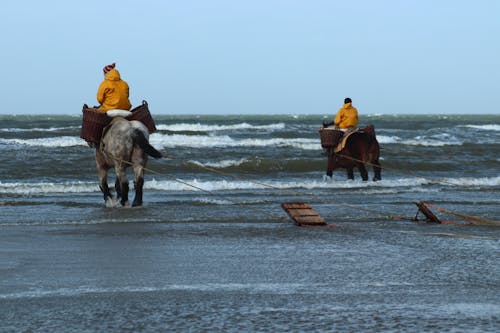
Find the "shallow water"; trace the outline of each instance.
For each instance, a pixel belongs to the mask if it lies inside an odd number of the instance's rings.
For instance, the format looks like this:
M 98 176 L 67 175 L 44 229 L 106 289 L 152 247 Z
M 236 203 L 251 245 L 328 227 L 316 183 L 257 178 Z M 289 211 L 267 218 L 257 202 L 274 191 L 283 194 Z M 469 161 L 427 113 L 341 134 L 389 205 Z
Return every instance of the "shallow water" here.
M 104 224 L 66 226 L 3 226 L 0 256 L 3 280 L 0 284 L 0 298 L 3 310 L 0 314 L 1 331 L 56 331 L 62 328 L 66 331 L 279 331 L 408 331 L 495 332 L 500 327 L 499 280 L 499 230 L 489 227 L 464 227 L 381 222 L 345 222 L 336 227 L 316 228 L 299 228 L 289 223 L 125 223 L 112 222 Z
M 366 122 L 375 123 L 382 150 L 383 178 L 382 182 L 346 181 L 344 172 L 336 170 L 332 183 L 321 180 L 327 162 L 321 157 L 317 129 L 322 116 L 270 116 L 212 117 L 155 116 L 159 131 L 151 136 L 152 145 L 167 152 L 172 158 L 148 163 L 157 174 L 147 173 L 143 207 L 106 209 L 103 205 L 91 151 L 79 137 L 80 117 L 0 116 L 0 162 L 3 167 L 0 184 L 0 332 L 63 332 L 246 331 L 285 332 L 295 331 L 404 332 L 496 332 L 500 330 L 500 267 L 500 228 L 470 225 L 456 215 L 435 212 L 443 219 L 457 224 L 436 225 L 410 221 L 416 214 L 415 202 L 423 200 L 452 211 L 494 220 L 500 220 L 499 120 L 498 116 L 366 116 Z M 327 228 L 296 227 L 281 209 L 281 202 L 308 201 L 328 222 Z M 200 187 L 207 192 L 196 190 L 185 183 Z

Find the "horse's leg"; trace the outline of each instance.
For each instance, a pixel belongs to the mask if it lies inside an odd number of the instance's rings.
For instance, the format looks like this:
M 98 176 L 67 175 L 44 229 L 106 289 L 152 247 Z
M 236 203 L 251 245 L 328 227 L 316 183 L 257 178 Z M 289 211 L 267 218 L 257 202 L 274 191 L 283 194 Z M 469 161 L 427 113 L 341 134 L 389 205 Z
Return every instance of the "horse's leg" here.
M 96 148 L 96 165 L 99 181 L 99 187 L 103 195 L 104 200 L 107 207 L 111 207 L 113 204 L 113 197 L 110 191 L 107 181 L 107 176 L 109 168 L 105 161 L 103 154 Z
M 346 167 L 347 173 L 347 178 L 350 180 L 354 180 L 354 171 L 352 167 L 348 167 L 347 169 Z
M 128 195 L 129 189 L 128 180 L 126 175 L 125 168 L 124 166 L 117 166 L 116 165 L 115 170 L 117 177 L 117 182 L 119 182 L 120 194 L 119 200 L 120 199 L 121 206 L 126 206 L 128 202 Z
M 357 167 L 359 171 L 363 181 L 367 181 L 368 179 L 368 173 L 366 169 L 364 164 L 363 163 L 359 163 L 358 162 Z
M 117 197 L 117 198 L 121 198 L 122 196 L 122 194 L 120 182 L 119 178 L 117 177 L 115 181 L 115 189 Z
M 104 168 L 98 168 L 99 183 L 99 187 L 103 194 L 103 198 L 107 207 L 109 207 L 113 205 L 113 197 L 110 191 L 107 181 L 107 173 L 108 169 Z
M 378 181 L 382 179 L 381 176 L 381 166 L 378 160 L 372 162 L 373 166 L 374 174 L 373 181 Z
M 133 207 L 137 206 L 141 206 L 143 202 L 143 194 L 144 176 L 143 167 L 141 166 L 134 166 L 134 176 L 135 174 L 134 182 L 135 196 L 132 205 Z
M 335 159 L 334 154 L 331 152 L 331 148 L 328 148 L 327 152 L 328 156 L 327 169 L 326 175 L 331 178 L 333 174 L 333 172 L 335 165 Z

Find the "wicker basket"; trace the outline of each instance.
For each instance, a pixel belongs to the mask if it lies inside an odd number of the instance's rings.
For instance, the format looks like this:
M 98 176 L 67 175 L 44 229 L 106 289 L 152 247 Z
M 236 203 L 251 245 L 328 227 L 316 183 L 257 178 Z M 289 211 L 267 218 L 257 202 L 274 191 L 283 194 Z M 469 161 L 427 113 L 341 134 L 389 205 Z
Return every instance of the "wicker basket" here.
M 111 122 L 111 118 L 106 115 L 106 113 L 94 108 L 88 108 L 85 104 L 82 110 L 83 116 L 80 137 L 90 142 L 97 143 L 100 141 L 103 129 Z
M 324 148 L 329 148 L 334 147 L 338 144 L 339 140 L 343 133 L 342 131 L 333 129 L 326 129 L 328 128 L 319 130 L 321 141 L 321 146 Z
M 144 100 L 141 105 L 131 110 L 132 114 L 132 115 L 126 118 L 129 120 L 137 120 L 141 122 L 147 127 L 150 134 L 155 132 L 157 130 L 153 119 L 149 111 L 148 107 L 148 103 Z

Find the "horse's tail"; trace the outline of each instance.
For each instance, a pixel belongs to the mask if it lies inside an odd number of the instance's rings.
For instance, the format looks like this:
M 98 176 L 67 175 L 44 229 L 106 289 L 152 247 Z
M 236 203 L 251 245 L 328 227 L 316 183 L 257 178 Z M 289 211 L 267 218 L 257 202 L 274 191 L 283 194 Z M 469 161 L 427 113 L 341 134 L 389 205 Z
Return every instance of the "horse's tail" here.
M 155 149 L 149 142 L 142 131 L 141 130 L 137 128 L 133 130 L 132 135 L 133 140 L 134 144 L 136 144 L 145 152 L 149 155 L 157 159 L 163 157 L 162 153 Z

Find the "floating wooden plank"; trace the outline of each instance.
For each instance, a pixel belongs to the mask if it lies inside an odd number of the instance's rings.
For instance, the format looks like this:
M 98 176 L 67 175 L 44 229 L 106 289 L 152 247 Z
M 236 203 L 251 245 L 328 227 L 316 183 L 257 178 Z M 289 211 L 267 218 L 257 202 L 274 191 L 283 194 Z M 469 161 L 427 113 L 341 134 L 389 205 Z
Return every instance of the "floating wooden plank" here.
M 281 206 L 287 213 L 294 222 L 299 226 L 306 226 L 304 225 L 315 226 L 326 225 L 325 221 L 308 203 L 300 202 L 291 202 L 289 203 L 282 203 Z
M 426 216 L 427 220 L 427 222 L 441 223 L 441 222 L 433 212 L 427 207 L 426 203 L 421 201 L 422 202 L 419 202 L 415 203 L 419 209 L 419 213 L 420 212 Z

